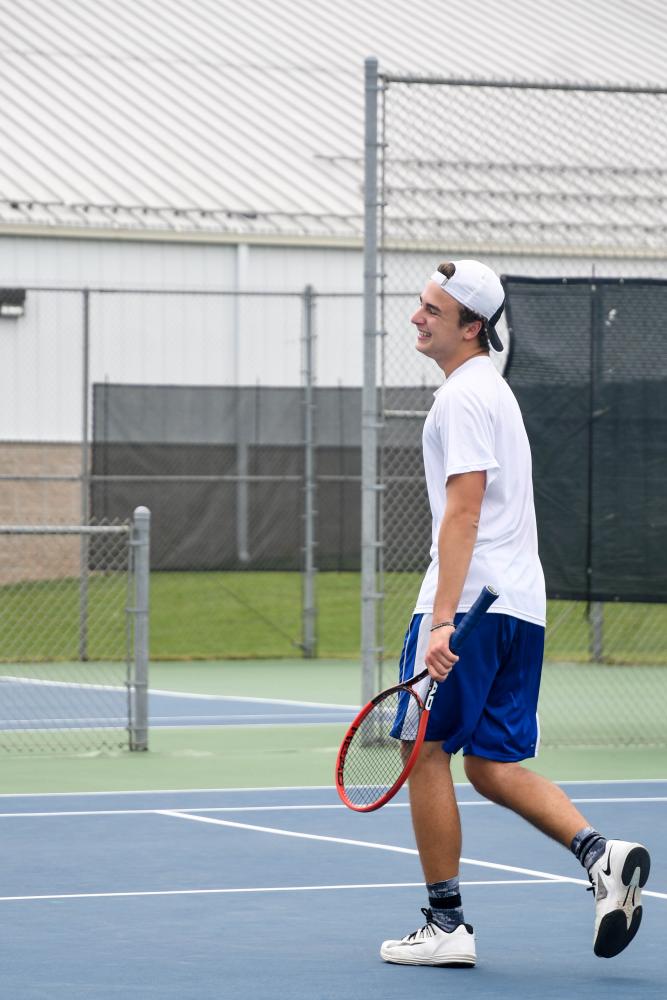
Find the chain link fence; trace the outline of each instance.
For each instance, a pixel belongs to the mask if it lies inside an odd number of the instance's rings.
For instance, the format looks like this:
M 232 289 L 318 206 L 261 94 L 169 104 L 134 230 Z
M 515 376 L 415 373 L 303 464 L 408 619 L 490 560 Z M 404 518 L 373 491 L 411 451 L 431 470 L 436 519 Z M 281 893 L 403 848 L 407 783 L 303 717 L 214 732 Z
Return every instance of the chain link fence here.
M 21 753 L 84 752 L 122 749 L 147 750 L 148 552 L 148 511 L 139 509 L 133 523 L 81 525 L 0 525 L 0 615 L 2 638 L 0 649 L 0 751 Z
M 152 510 L 152 659 L 207 660 L 316 656 L 355 657 L 359 650 L 360 423 L 361 357 L 359 347 L 361 294 L 317 294 L 307 287 L 298 292 L 254 293 L 92 289 L 25 289 L 23 317 L 4 328 L 5 373 L 13 372 L 13 391 L 0 394 L 0 420 L 5 434 L 0 446 L 0 519 L 7 524 L 81 524 L 124 520 L 142 503 Z
M 649 277 L 664 274 L 666 215 L 664 189 L 667 132 L 664 91 L 408 79 L 379 73 L 376 65 L 368 75 L 367 153 L 365 294 L 322 294 L 311 288 L 280 292 L 27 288 L 21 307 L 20 336 L 3 338 L 2 354 L 13 391 L 0 393 L 0 523 L 63 525 L 128 518 L 138 503 L 153 509 L 151 658 L 157 659 L 240 659 L 260 657 L 356 657 L 363 644 L 365 696 L 392 673 L 428 553 L 430 529 L 420 449 L 421 425 L 439 374 L 414 352 L 409 321 L 421 283 L 443 257 L 480 256 L 504 274 L 556 277 Z M 665 660 L 665 605 L 552 601 L 549 608 L 548 663 L 596 665 L 608 660 L 645 667 L 659 704 Z M 663 740 L 653 729 L 637 736 L 639 717 L 616 740 Z M 546 738 L 582 741 L 580 728 L 574 736 L 549 724 Z M 512 334 L 505 325 L 500 331 L 507 343 L 511 354 Z M 622 704 L 630 690 L 617 686 Z M 364 328 L 364 359 L 358 332 Z M 364 638 L 360 639 L 360 595 Z
M 442 260 L 481 258 L 500 273 L 562 279 L 570 277 L 664 278 L 667 258 L 667 198 L 667 90 L 411 77 L 379 72 L 376 60 L 366 60 L 366 186 L 364 480 L 363 656 L 365 693 L 394 676 L 395 664 L 430 546 L 430 519 L 421 463 L 421 427 L 442 373 L 415 351 L 409 321 L 426 278 Z M 667 702 L 667 607 L 662 604 L 549 601 L 542 737 L 549 743 L 665 743 L 667 733 L 660 715 Z M 493 359 L 502 368 L 513 350 L 512 332 L 505 323 L 498 328 L 507 350 Z M 664 415 L 657 414 L 653 433 L 666 437 Z M 595 692 L 595 711 L 581 692 Z

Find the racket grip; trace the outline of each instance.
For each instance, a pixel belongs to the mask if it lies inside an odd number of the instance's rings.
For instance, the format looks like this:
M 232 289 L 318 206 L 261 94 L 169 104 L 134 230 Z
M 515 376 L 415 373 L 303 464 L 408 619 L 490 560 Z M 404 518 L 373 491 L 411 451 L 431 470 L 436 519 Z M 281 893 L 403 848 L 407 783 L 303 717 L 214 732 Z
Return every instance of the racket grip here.
M 457 653 L 471 631 L 486 612 L 499 596 L 498 592 L 486 584 L 473 604 L 458 624 L 450 639 L 450 647 L 453 653 Z

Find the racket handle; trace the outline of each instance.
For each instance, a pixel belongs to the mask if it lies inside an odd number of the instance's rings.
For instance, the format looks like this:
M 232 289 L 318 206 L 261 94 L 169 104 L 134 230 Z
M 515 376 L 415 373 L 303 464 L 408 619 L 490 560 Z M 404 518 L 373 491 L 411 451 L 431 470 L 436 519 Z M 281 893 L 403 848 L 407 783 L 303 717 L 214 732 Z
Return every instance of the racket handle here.
M 481 591 L 478 597 L 457 626 L 450 639 L 450 647 L 453 653 L 457 653 L 471 631 L 486 612 L 499 596 L 498 592 L 487 584 Z

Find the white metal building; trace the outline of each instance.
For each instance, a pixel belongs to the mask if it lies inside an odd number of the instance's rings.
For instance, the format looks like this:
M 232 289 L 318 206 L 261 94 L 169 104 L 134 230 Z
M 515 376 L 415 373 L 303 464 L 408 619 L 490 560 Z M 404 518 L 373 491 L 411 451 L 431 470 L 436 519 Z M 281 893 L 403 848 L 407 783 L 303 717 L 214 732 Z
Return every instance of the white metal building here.
M 4 37 L 0 72 L 4 133 L 0 149 L 0 287 L 296 292 L 311 284 L 317 292 L 362 293 L 363 59 L 372 53 L 387 70 L 472 77 L 666 85 L 667 11 L 657 0 L 640 3 L 563 0 L 538 6 L 525 0 L 386 0 L 342 0 L 330 8 L 300 0 L 258 0 L 248 7 L 229 0 L 65 0 L 53 6 L 36 0 L 0 0 Z M 203 383 L 298 383 L 301 367 L 299 299 L 253 298 L 140 297 L 127 295 L 89 300 L 91 380 Z M 79 293 L 29 293 L 23 318 L 0 320 L 0 441 L 79 440 L 82 301 Z M 361 383 L 361 303 L 355 298 L 320 301 L 317 317 L 317 376 L 319 384 Z

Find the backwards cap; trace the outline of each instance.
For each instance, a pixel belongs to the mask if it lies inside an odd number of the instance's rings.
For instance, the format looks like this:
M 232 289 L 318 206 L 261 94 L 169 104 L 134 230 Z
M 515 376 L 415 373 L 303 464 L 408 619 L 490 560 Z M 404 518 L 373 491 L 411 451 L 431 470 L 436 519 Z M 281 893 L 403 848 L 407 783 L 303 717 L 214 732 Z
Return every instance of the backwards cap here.
M 492 347 L 499 352 L 503 350 L 503 344 L 494 328 L 503 312 L 505 301 L 504 291 L 498 275 L 486 265 L 476 260 L 461 260 L 452 262 L 455 271 L 450 278 L 436 270 L 429 279 L 437 284 L 462 305 L 483 317 L 487 322 L 487 333 Z

